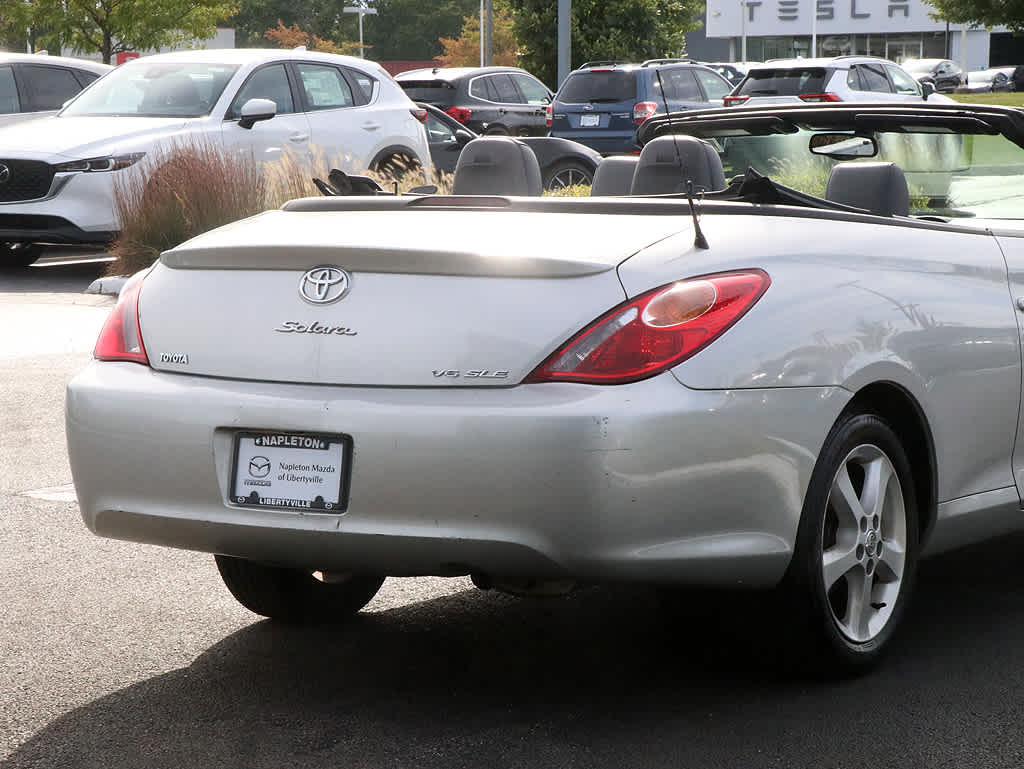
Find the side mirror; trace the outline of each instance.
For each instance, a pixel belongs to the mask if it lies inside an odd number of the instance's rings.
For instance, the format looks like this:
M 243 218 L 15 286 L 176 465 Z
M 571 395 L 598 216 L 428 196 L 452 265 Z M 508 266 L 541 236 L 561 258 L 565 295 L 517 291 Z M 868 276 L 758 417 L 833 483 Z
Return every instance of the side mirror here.
M 276 115 L 276 104 L 273 100 L 265 99 L 255 98 L 247 101 L 241 108 L 239 123 L 240 128 L 251 129 L 255 123 L 271 119 Z
M 935 85 L 931 82 L 923 82 L 921 85 L 922 93 L 922 97 L 925 101 L 933 94 L 936 92 Z
M 464 129 L 457 129 L 454 135 L 457 145 L 461 147 L 467 144 L 475 138 L 472 133 Z

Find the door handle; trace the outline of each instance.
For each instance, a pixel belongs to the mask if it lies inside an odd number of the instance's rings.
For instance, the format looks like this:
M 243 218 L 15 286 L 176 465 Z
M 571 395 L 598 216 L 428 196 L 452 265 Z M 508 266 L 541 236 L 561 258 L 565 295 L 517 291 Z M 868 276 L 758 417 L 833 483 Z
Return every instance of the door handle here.
M 297 143 L 308 141 L 309 137 L 309 133 L 294 133 L 289 136 L 289 141 Z
M 380 127 L 380 123 L 370 121 L 368 122 L 364 122 L 361 126 L 364 130 L 371 131 L 376 130 Z

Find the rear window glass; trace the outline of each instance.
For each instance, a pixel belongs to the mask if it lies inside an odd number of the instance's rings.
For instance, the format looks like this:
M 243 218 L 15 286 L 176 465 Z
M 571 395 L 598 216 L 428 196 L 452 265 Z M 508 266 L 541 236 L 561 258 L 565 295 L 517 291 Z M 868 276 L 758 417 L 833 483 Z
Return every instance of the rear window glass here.
M 410 98 L 414 101 L 424 102 L 436 105 L 451 106 L 455 100 L 456 92 L 455 87 L 446 81 L 436 80 L 425 80 L 423 81 L 400 81 L 399 84 Z
M 636 100 L 636 77 L 633 71 L 587 71 L 570 74 L 556 98 L 563 103 L 610 103 Z
M 824 91 L 827 69 L 818 67 L 779 69 L 758 69 L 750 72 L 738 91 L 740 95 L 755 96 L 794 96 L 810 93 L 820 93 Z

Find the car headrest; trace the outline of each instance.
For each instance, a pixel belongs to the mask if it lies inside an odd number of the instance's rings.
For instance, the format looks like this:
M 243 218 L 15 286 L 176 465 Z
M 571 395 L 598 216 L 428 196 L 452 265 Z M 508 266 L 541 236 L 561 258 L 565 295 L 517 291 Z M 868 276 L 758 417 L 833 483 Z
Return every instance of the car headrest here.
M 147 97 L 145 106 L 153 108 L 180 107 L 198 105 L 201 101 L 201 95 L 192 78 L 183 74 L 175 74 L 163 77 L 156 82 Z
M 635 156 L 613 156 L 602 159 L 598 165 L 593 179 L 590 196 L 626 196 L 630 194 L 634 176 L 639 158 Z
M 885 216 L 909 216 L 909 191 L 904 173 L 900 167 L 890 162 L 859 162 L 838 163 L 832 169 L 828 179 L 825 197 L 830 201 L 866 210 L 874 214 Z
M 539 164 L 532 150 L 524 143 L 510 137 L 483 137 L 469 142 L 463 149 L 456 165 L 452 194 L 459 195 L 489 195 L 540 196 L 542 192 L 542 182 Z
M 669 194 L 687 192 L 688 183 L 692 181 L 694 193 L 725 189 L 726 183 L 720 156 L 708 142 L 690 136 L 676 135 L 656 138 L 645 145 L 640 155 L 632 183 L 631 195 Z

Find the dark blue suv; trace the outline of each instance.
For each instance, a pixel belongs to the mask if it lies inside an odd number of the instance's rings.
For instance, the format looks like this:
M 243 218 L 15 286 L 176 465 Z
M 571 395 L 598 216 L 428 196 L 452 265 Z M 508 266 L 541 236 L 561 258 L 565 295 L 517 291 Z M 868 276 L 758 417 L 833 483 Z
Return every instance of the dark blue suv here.
M 590 62 L 571 72 L 562 84 L 549 108 L 550 134 L 582 143 L 605 155 L 639 152 L 635 136 L 636 128 L 654 114 L 722 106 L 722 100 L 734 87 L 717 73 L 709 68 L 688 60 L 658 59 L 640 63 Z

